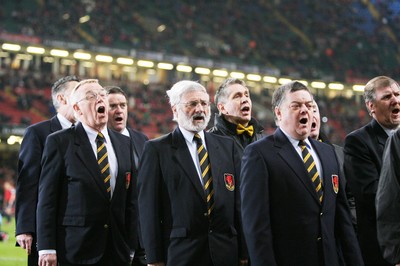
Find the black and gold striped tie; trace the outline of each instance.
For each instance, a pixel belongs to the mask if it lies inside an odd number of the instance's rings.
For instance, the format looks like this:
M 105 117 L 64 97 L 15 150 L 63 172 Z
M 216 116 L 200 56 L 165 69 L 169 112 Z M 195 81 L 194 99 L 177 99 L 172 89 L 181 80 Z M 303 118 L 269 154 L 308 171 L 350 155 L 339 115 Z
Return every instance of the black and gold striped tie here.
M 318 172 L 316 166 L 315 162 L 313 158 L 308 150 L 306 146 L 306 143 L 302 140 L 298 142 L 300 147 L 301 147 L 303 160 L 304 163 L 308 173 L 314 186 L 320 202 L 322 202 L 323 198 L 323 189 L 321 180 Z
M 214 207 L 214 200 L 213 179 L 211 173 L 211 167 L 208 155 L 208 153 L 204 146 L 202 142 L 202 140 L 199 134 L 195 134 L 194 139 L 196 141 L 197 145 L 197 151 L 199 158 L 200 165 L 203 183 L 204 188 L 207 200 L 208 216 L 210 217 Z
M 103 134 L 99 132 L 97 138 L 96 137 L 97 149 L 97 157 L 98 163 L 104 183 L 106 188 L 107 193 L 111 198 L 111 192 L 110 177 L 111 179 L 110 170 L 110 166 L 108 160 L 108 156 L 107 149 L 105 144 L 105 140 Z

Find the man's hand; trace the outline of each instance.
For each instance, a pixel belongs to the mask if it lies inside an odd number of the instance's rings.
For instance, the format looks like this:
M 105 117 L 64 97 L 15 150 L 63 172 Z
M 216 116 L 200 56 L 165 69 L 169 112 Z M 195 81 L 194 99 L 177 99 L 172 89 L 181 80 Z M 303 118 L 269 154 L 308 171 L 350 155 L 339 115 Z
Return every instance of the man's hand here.
M 17 235 L 16 238 L 17 243 L 19 244 L 21 248 L 26 249 L 27 254 L 29 255 L 31 254 L 31 250 L 33 239 L 32 235 L 30 234 L 19 234 L 21 235 Z
M 44 254 L 39 256 L 39 266 L 57 266 L 57 255 L 55 254 Z

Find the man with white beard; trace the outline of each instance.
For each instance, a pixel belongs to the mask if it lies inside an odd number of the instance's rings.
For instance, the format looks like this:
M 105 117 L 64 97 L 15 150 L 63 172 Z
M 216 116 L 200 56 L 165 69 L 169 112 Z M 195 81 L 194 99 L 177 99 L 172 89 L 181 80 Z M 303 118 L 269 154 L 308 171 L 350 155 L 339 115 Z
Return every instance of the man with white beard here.
M 140 223 L 144 247 L 146 251 L 148 265 L 197 265 L 201 266 L 214 265 L 238 265 L 239 259 L 244 262 L 246 257 L 240 219 L 240 202 L 239 189 L 240 159 L 233 140 L 229 138 L 215 135 L 204 131 L 210 119 L 210 105 L 209 96 L 204 87 L 196 82 L 183 80 L 177 83 L 167 92 L 175 120 L 179 125 L 173 132 L 154 140 L 148 141 L 145 145 L 138 178 Z

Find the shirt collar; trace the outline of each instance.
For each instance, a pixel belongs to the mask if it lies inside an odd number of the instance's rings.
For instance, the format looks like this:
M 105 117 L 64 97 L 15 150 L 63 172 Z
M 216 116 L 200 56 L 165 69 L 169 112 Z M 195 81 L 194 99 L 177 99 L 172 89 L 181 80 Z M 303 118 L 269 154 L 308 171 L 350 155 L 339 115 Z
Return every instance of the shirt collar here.
M 394 129 L 390 129 L 385 127 L 381 124 L 378 122 L 379 121 L 375 119 L 375 120 L 378 124 L 385 132 L 389 137 L 394 134 L 394 133 L 397 129 L 398 128 Z
M 191 143 L 195 140 L 193 140 L 195 133 L 192 132 L 185 129 L 180 126 L 179 127 L 179 128 L 181 131 L 186 141 L 190 142 Z M 204 132 L 203 130 L 199 132 L 196 133 L 199 134 L 204 144 L 205 142 Z
M 57 113 L 57 117 L 63 129 L 68 128 L 69 128 L 73 125 L 72 124 L 69 120 L 59 113 Z
M 128 129 L 125 127 L 121 133 L 120 131 L 121 134 L 125 136 L 130 137 Z
M 289 140 L 291 144 L 295 147 L 297 147 L 299 143 L 300 140 L 292 138 L 289 134 L 287 134 L 281 127 L 280 129 L 286 136 Z M 312 149 L 310 148 L 312 147 L 310 142 L 308 138 L 307 138 L 303 140 L 305 142 L 308 149 Z
M 389 137 L 392 136 L 397 129 L 390 129 L 383 126 L 378 122 L 378 123 Z
M 84 128 L 88 136 L 89 140 L 91 143 L 96 141 L 97 135 L 98 135 L 98 131 L 95 130 L 86 125 L 87 124 L 82 123 L 82 125 Z M 102 135 L 103 134 L 106 144 L 109 140 L 109 136 L 108 132 L 107 127 L 104 127 L 101 131 Z

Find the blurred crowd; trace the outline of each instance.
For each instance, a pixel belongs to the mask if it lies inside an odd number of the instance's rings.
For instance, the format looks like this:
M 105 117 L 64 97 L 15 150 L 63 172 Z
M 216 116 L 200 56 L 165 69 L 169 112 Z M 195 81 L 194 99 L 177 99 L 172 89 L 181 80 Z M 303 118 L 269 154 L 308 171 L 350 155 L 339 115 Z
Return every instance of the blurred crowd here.
M 17 71 L 6 68 L 0 70 L 0 97 L 3 98 L 0 106 L 3 110 L 0 120 L 2 125 L 18 125 L 27 126 L 51 117 L 54 113 L 54 108 L 51 102 L 51 82 L 57 78 L 48 73 L 36 74 L 30 71 Z M 163 84 L 155 83 L 144 84 L 140 82 L 133 82 L 109 80 L 102 81 L 102 85 L 117 84 L 127 93 L 129 104 L 129 118 L 128 123 L 152 138 L 162 135 L 172 130 L 175 125 L 171 118 L 171 114 L 165 92 L 172 85 L 167 83 Z M 329 98 L 317 95 L 316 99 L 320 107 L 321 117 L 325 117 L 321 128 L 333 143 L 343 144 L 346 134 L 370 121 L 363 102 L 355 97 L 351 98 L 341 97 Z M 259 93 L 252 91 L 254 105 L 253 110 L 254 115 L 265 129 L 265 134 L 272 134 L 276 128 L 272 113 L 271 100 L 271 90 L 266 88 Z M 206 86 L 213 98 L 216 84 L 209 82 Z M 15 108 L 10 111 L 1 105 Z M 214 124 L 211 120 L 209 128 Z M 216 112 L 216 106 L 211 109 Z
M 43 39 L 53 39 L 119 48 L 143 50 L 190 56 L 210 58 L 216 60 L 277 68 L 284 75 L 316 79 L 321 78 L 339 81 L 367 80 L 372 76 L 383 74 L 390 76 L 396 76 L 400 73 L 398 49 L 400 11 L 396 0 L 381 1 L 331 0 L 327 2 L 296 0 L 254 1 L 247 0 L 211 1 L 195 1 L 191 0 L 175 1 L 168 0 L 138 1 L 107 0 L 103 1 L 86 0 L 74 1 L 33 1 L 19 0 L 5 3 L 0 11 L 0 31 L 15 33 L 39 37 Z M 80 23 L 79 19 L 87 15 L 91 17 L 84 23 Z

